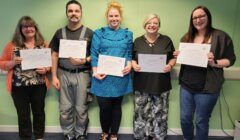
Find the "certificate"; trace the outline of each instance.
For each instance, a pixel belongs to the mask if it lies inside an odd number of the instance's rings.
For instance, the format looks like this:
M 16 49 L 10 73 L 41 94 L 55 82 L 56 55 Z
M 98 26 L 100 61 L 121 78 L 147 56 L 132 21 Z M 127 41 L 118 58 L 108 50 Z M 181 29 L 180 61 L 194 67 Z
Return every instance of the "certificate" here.
M 138 54 L 138 64 L 140 65 L 141 69 L 140 71 L 143 72 L 150 72 L 157 73 L 161 73 L 165 72 L 163 70 L 166 65 L 166 61 L 167 57 L 166 55 L 154 54 Z
M 45 67 L 50 67 L 52 66 L 51 53 L 51 49 L 49 48 L 46 48 L 42 49 L 34 49 L 20 50 L 20 56 L 22 59 L 21 65 L 22 69 L 22 70 L 26 70 L 38 68 Z
M 98 74 L 103 74 L 117 76 L 123 77 L 122 69 L 123 71 L 125 64 L 125 58 L 111 56 L 103 55 L 99 55 L 97 71 Z
M 190 65 L 195 66 L 202 67 L 206 68 L 208 63 L 208 59 L 207 55 L 210 51 L 211 45 L 209 44 L 205 44 L 187 43 L 180 43 L 179 50 L 180 52 L 177 58 L 177 63 L 182 64 Z
M 86 58 L 86 51 L 87 45 L 87 41 L 73 40 L 60 39 L 59 56 L 59 58 L 67 58 L 71 57 L 76 58 Z

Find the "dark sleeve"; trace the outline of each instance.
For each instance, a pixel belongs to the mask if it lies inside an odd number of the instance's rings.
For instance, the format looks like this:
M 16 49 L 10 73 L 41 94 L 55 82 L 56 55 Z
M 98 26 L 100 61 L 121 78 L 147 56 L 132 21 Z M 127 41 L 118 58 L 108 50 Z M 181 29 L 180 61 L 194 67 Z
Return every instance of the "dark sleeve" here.
M 128 53 L 127 54 L 126 61 L 131 61 L 132 59 L 132 55 L 133 41 L 133 33 L 129 31 L 128 30 L 128 35 L 127 33 L 128 39 L 128 44 L 127 51 Z
M 88 40 L 86 41 L 88 41 L 87 44 L 87 54 L 86 55 L 87 57 L 90 56 L 90 51 L 93 34 L 93 31 L 92 30 L 88 28 L 87 33 L 88 37 L 87 35 Z
M 132 60 L 137 61 L 137 40 L 136 38 L 133 44 L 132 53 Z
M 174 58 L 173 53 L 175 50 L 172 40 L 169 38 L 168 48 L 170 49 L 170 50 L 167 55 L 168 59 L 169 60 Z
M 234 46 L 231 38 L 227 35 L 226 34 L 223 48 L 223 58 L 225 58 L 229 60 L 230 61 L 230 65 L 228 66 L 231 66 L 235 63 L 236 59 L 236 57 L 234 51 Z
M 51 50 L 55 52 L 59 52 L 60 37 L 60 30 L 56 31 L 49 45 L 49 48 L 51 48 Z
M 101 40 L 101 36 L 102 36 L 101 34 L 101 30 L 96 30 L 93 35 L 91 46 L 90 50 L 91 58 L 91 63 L 92 67 L 97 67 L 98 61 L 99 52 Z

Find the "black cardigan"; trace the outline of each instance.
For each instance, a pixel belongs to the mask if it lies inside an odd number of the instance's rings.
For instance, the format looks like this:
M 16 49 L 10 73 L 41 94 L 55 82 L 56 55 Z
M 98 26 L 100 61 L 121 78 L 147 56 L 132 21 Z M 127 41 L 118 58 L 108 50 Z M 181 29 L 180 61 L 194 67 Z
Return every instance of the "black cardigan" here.
M 214 56 L 214 57 L 216 60 L 221 59 L 227 59 L 230 61 L 230 65 L 231 67 L 234 63 L 236 59 L 236 57 L 234 51 L 234 46 L 232 40 L 228 34 L 223 31 L 216 29 L 214 29 L 212 35 L 211 52 L 213 52 Z M 208 93 L 220 93 L 220 91 L 224 82 L 224 73 L 223 68 L 220 68 L 212 67 L 208 65 L 207 70 L 206 80 L 203 92 Z M 181 81 L 180 79 L 182 78 L 184 67 L 185 69 L 184 65 L 181 65 L 181 67 L 179 75 L 179 82 L 181 85 Z

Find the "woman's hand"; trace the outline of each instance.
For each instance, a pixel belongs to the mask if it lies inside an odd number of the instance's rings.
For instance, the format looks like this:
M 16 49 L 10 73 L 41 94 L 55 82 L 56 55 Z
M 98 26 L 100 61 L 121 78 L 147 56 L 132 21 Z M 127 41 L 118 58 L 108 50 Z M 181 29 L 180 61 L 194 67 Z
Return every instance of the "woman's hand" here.
M 108 75 L 104 74 L 100 74 L 94 73 L 93 76 L 94 77 L 99 80 L 102 80 Z
M 214 61 L 214 56 L 212 52 L 210 52 L 207 54 L 208 60 L 208 65 L 212 66 L 212 67 L 216 65 Z
M 13 61 L 14 65 L 14 66 L 18 64 L 21 64 L 22 58 L 18 57 L 14 57 Z
M 164 68 L 164 70 L 163 68 L 164 73 L 170 72 L 173 68 L 176 63 L 176 59 L 174 58 L 172 59 L 170 59 L 168 63 Z
M 181 51 L 177 50 L 173 52 L 173 55 L 175 59 L 177 58 L 180 53 L 180 52 Z
M 167 64 L 164 68 L 164 70 L 163 68 L 164 73 L 170 72 L 172 70 L 173 66 L 169 64 Z
M 132 68 L 131 62 L 128 62 L 127 66 L 122 70 L 123 75 L 126 75 L 131 72 L 131 68 Z
M 97 71 L 97 67 L 92 67 L 93 73 L 93 77 L 94 77 L 99 80 L 102 80 L 108 75 L 104 74 L 98 74 Z
M 42 74 L 46 74 L 48 70 L 48 68 L 44 67 L 42 68 L 37 68 L 36 71 L 37 73 Z
M 8 65 L 7 63 L 7 69 L 11 69 L 14 68 L 15 65 L 20 64 L 21 64 L 22 58 L 18 57 L 14 57 L 12 61 L 9 61 Z
M 139 72 L 140 72 L 141 68 L 140 65 L 137 64 L 137 62 L 133 60 L 132 62 L 132 66 L 134 70 L 134 71 Z

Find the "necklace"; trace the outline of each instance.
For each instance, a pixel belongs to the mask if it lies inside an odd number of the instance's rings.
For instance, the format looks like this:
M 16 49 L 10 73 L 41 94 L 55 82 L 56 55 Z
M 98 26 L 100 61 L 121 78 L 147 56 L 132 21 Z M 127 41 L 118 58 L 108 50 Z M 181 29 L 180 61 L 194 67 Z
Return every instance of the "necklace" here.
M 153 47 L 154 46 L 156 42 L 158 37 L 159 37 L 159 34 L 157 34 L 156 38 L 152 39 L 146 35 L 144 35 L 146 43 L 150 46 L 148 47 Z M 150 40 L 150 41 L 149 42 L 149 40 Z

